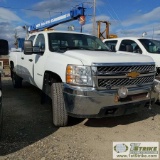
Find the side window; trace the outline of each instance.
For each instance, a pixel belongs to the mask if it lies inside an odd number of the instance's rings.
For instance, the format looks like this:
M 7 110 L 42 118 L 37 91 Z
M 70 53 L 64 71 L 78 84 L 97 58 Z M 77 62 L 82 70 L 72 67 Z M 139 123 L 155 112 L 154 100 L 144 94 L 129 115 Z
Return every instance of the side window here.
M 142 53 L 142 51 L 139 46 L 135 41 L 131 40 L 122 40 L 121 45 L 120 43 L 119 51 L 123 51 L 137 53 Z
M 27 40 L 31 40 L 33 42 L 35 38 L 35 35 L 34 35 L 28 38 L 30 39 Z
M 106 41 L 105 44 L 113 51 L 115 51 L 116 46 L 117 42 L 117 40 L 113 40 L 109 41 Z
M 79 47 L 83 46 L 83 41 L 81 40 L 75 40 L 77 39 L 73 40 L 75 47 Z
M 43 50 L 45 50 L 45 39 L 43 34 L 39 34 L 37 37 L 36 41 L 34 46 L 38 47 Z

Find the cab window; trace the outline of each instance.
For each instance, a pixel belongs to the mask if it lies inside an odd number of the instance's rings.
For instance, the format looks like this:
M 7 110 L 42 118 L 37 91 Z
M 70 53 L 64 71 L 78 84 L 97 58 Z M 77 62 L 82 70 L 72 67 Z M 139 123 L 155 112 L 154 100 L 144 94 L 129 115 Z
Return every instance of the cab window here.
M 121 45 L 120 43 L 119 51 L 123 51 L 137 53 L 142 53 L 142 51 L 139 46 L 135 41 L 131 40 L 122 40 Z
M 116 51 L 115 47 L 116 49 L 117 40 L 112 40 L 110 41 L 105 41 L 105 43 L 112 51 Z
M 30 39 L 27 40 L 31 40 L 33 42 L 35 38 L 35 35 L 34 35 L 28 38 Z
M 45 50 L 45 39 L 43 34 L 39 34 L 37 37 L 36 41 L 34 46 L 37 47 L 38 47 L 42 50 Z
M 160 52 L 160 41 L 151 39 L 139 39 L 139 40 L 141 43 L 149 53 L 154 53 L 159 54 Z

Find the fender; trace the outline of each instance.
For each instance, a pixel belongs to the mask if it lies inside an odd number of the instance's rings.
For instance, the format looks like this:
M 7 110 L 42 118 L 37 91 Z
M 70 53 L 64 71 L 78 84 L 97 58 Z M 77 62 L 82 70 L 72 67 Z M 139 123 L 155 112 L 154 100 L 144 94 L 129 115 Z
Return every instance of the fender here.
M 17 53 L 19 52 L 12 52 L 9 54 L 9 58 L 10 66 L 11 68 L 11 62 L 13 62 L 14 66 L 14 71 L 17 72 L 18 60 L 17 56 L 19 56 Z
M 46 62 L 44 66 L 44 72 L 42 78 L 44 77 L 44 73 L 47 71 L 54 73 L 56 73 L 61 78 L 62 82 L 66 83 L 66 68 L 68 64 L 70 64 L 83 65 L 81 61 L 77 59 L 70 57 L 67 56 L 63 54 L 55 53 L 48 53 L 49 56 L 48 57 Z M 37 84 L 39 84 L 39 88 L 42 89 L 43 83 L 43 79 L 40 80 L 42 81 Z M 35 82 L 37 78 L 35 76 Z

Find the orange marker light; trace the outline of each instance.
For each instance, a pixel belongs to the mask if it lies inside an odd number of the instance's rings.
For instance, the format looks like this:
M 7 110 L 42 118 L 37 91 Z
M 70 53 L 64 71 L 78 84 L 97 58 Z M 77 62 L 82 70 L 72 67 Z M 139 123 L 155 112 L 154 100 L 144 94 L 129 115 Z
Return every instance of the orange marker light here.
M 73 76 L 72 75 L 73 71 L 73 67 L 69 65 L 68 65 L 66 69 L 66 82 L 68 83 L 72 83 L 73 81 Z
M 73 69 L 70 65 L 68 65 L 66 71 L 67 75 L 68 75 L 72 73 Z

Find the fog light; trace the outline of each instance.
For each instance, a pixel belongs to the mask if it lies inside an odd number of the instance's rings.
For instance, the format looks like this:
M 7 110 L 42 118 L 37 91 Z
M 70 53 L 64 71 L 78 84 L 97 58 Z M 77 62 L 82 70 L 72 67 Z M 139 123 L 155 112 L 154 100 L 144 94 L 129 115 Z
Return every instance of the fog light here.
M 120 87 L 118 90 L 118 94 L 120 98 L 126 98 L 128 94 L 128 89 L 125 87 Z
M 160 84 L 158 83 L 154 85 L 154 90 L 158 93 L 160 93 Z

